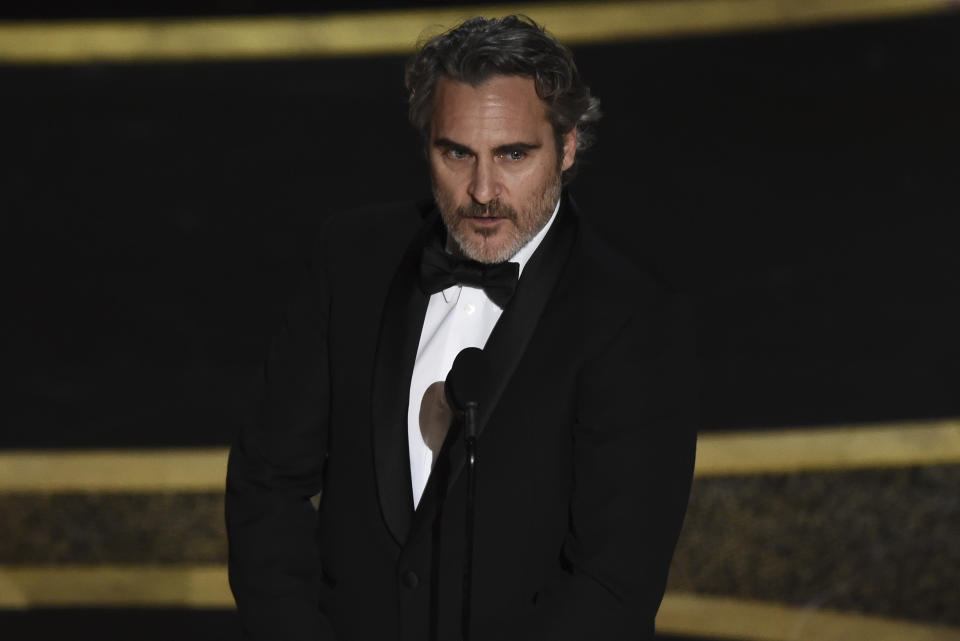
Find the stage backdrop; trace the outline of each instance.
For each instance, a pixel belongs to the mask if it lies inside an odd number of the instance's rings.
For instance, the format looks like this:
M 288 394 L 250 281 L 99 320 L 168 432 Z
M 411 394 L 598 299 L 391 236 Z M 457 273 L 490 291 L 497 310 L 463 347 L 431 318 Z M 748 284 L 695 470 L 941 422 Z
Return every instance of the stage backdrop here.
M 842 611 L 871 630 L 877 616 L 951 628 L 935 639 L 955 639 L 960 620 L 957 590 L 960 458 L 932 461 L 939 442 L 954 443 L 960 407 L 960 270 L 955 219 L 960 171 L 960 16 L 955 14 L 775 31 L 574 46 L 579 67 L 604 105 L 596 147 L 584 156 L 571 192 L 591 224 L 638 264 L 652 265 L 695 303 L 699 332 L 704 450 L 664 609 L 668 630 L 717 636 L 739 638 L 790 610 L 814 639 L 828 639 L 838 620 L 817 618 L 820 608 Z M 253 408 L 260 363 L 319 226 L 334 212 L 372 203 L 423 198 L 430 192 L 418 136 L 407 123 L 400 55 L 258 61 L 0 65 L 0 129 L 5 169 L 0 174 L 3 251 L 3 358 L 9 378 L 0 414 L 0 449 L 42 451 L 0 460 L 3 466 L 35 461 L 53 477 L 64 470 L 41 456 L 76 449 L 141 447 L 148 453 L 116 473 L 120 487 L 30 484 L 11 471 L 0 489 L 0 570 L 2 627 L 38 638 L 84 627 L 142 638 L 186 629 L 213 639 L 236 632 L 228 613 L 201 609 L 230 606 L 221 578 L 225 554 L 219 467 L 202 483 L 175 489 L 166 476 L 140 482 L 139 459 L 160 466 L 159 447 L 212 447 L 216 461 Z M 141 603 L 175 610 L 21 610 L 26 607 L 122 607 L 117 580 L 135 593 L 146 583 L 172 587 L 174 597 Z M 176 600 L 212 575 L 219 581 L 214 601 Z M 748 455 L 718 456 L 728 432 L 745 430 Z M 833 431 L 834 424 L 897 424 L 895 431 Z M 63 7 L 57 17 L 110 16 L 109 9 Z M 832 464 L 795 462 L 813 442 Z M 173 477 L 191 468 L 186 449 L 169 460 Z M 219 9 L 170 6 L 167 16 Z M 88 587 L 108 581 L 107 598 Z M 794 427 L 814 428 L 789 441 Z M 783 631 L 753 638 L 787 639 Z M 137 15 L 161 15 L 148 4 Z M 906 456 L 917 445 L 928 458 Z

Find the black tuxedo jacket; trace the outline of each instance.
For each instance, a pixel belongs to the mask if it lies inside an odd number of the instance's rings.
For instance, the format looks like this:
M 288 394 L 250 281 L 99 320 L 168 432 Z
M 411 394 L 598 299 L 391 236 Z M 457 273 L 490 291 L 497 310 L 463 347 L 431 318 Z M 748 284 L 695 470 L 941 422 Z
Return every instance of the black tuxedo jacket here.
M 558 218 L 525 268 L 517 289 L 485 347 L 495 366 L 494 386 L 480 402 L 472 630 L 473 639 L 605 640 L 650 638 L 691 484 L 695 444 L 695 388 L 692 344 L 682 307 L 652 275 L 637 271 L 594 237 L 565 195 Z M 227 486 L 230 579 L 246 634 L 255 639 L 452 641 L 459 638 L 465 495 L 463 439 L 456 426 L 448 435 L 416 512 L 412 502 L 406 419 L 410 379 L 428 298 L 418 286 L 420 249 L 443 228 L 434 206 L 406 206 L 334 216 L 326 223 L 311 266 L 273 345 L 266 365 L 262 414 L 242 432 L 231 452 Z M 318 511 L 309 500 L 323 489 Z

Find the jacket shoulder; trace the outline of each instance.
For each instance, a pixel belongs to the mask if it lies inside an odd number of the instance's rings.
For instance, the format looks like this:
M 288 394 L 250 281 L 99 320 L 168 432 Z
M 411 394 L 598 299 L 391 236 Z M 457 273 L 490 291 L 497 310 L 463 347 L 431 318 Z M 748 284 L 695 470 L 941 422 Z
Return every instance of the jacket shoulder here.
M 588 296 L 602 305 L 611 301 L 619 301 L 619 306 L 627 308 L 646 307 L 664 302 L 677 296 L 678 292 L 653 263 L 640 257 L 628 256 L 607 242 L 587 223 L 581 220 L 579 238 L 571 271 L 572 280 L 579 283 Z

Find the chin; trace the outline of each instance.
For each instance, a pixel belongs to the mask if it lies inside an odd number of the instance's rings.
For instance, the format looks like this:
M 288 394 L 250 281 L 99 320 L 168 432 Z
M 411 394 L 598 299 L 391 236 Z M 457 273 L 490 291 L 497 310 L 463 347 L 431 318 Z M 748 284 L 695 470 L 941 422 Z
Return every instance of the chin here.
M 485 236 L 472 231 L 464 232 L 462 223 L 457 230 L 450 235 L 464 256 L 470 259 L 481 263 L 492 264 L 508 261 L 526 242 L 515 234 L 499 233 L 493 236 Z

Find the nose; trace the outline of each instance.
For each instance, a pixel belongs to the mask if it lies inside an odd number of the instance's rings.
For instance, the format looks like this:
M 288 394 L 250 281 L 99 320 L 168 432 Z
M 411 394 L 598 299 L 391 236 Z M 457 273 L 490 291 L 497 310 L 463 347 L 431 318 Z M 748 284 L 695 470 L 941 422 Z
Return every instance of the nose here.
M 497 198 L 500 192 L 500 185 L 496 169 L 493 165 L 493 160 L 488 160 L 478 159 L 475 165 L 471 183 L 468 189 L 468 193 L 475 202 L 479 204 L 484 205 Z

